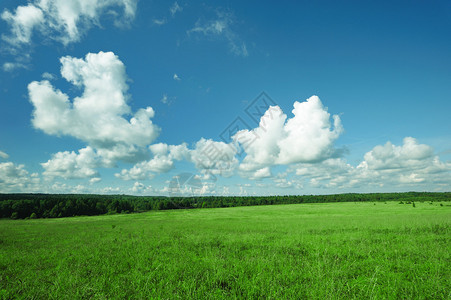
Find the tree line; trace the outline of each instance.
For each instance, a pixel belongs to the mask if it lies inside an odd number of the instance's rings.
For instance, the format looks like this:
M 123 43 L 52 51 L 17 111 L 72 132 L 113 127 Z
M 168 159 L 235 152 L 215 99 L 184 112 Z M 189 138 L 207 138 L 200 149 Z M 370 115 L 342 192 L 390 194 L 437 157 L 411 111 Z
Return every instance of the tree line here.
M 397 201 L 411 202 L 438 201 L 451 201 L 451 193 L 409 192 L 405 193 L 381 193 L 359 194 L 354 193 L 326 195 L 295 195 L 273 196 L 210 196 L 188 197 L 142 196 L 118 195 L 70 194 L 0 194 L 0 218 L 24 219 L 29 218 L 54 218 L 76 216 L 87 216 L 109 214 L 141 212 L 155 210 L 209 208 L 266 205 L 311 203 L 348 202 L 374 202 Z

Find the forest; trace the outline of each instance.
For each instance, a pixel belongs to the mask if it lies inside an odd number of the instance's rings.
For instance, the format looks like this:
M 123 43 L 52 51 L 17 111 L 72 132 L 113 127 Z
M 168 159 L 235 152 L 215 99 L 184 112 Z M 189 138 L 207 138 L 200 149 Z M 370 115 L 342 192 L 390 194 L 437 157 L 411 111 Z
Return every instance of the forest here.
M 108 214 L 141 212 L 155 210 L 210 208 L 267 205 L 308 203 L 355 202 L 376 202 L 397 201 L 408 204 L 419 202 L 451 201 L 451 192 L 436 193 L 428 192 L 407 192 L 405 193 L 374 193 L 362 194 L 356 193 L 325 195 L 295 195 L 273 196 L 211 196 L 189 197 L 141 196 L 119 195 L 71 194 L 0 194 L 0 218 L 22 219 L 71 217 L 72 216 L 87 216 Z

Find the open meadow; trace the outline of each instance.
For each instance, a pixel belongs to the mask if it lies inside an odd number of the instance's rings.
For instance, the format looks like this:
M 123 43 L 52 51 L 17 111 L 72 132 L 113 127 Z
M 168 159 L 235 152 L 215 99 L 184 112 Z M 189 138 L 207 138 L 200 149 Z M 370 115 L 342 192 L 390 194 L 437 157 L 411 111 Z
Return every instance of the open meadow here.
M 403 204 L 394 201 L 373 203 L 331 203 L 156 211 L 146 213 L 28 220 L 0 219 L 0 295 L 2 299 L 16 298 L 39 298 L 62 299 L 85 298 L 103 299 L 110 298 L 301 298 L 331 299 L 340 298 L 410 298 L 445 299 L 451 297 L 451 207 L 450 202 Z

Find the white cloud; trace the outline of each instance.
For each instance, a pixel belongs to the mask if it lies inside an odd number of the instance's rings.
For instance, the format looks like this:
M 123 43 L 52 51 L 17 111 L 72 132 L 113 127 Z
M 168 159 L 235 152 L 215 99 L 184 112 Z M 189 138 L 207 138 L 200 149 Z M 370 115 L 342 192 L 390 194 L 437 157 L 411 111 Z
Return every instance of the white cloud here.
M 259 169 L 255 171 L 251 177 L 251 179 L 261 179 L 271 177 L 271 172 L 269 167 L 265 167 L 260 169 Z
M 230 188 L 227 186 L 222 186 L 222 191 L 220 192 L 219 193 L 220 196 L 230 196 L 231 192 L 230 194 Z
M 403 146 L 396 146 L 389 142 L 382 146 L 376 146 L 370 152 L 366 153 L 364 157 L 367 164 L 368 168 L 378 170 L 407 168 L 423 168 L 425 162 L 428 162 L 433 156 L 433 150 L 430 146 L 422 144 L 418 144 L 417 140 L 411 137 L 406 137 L 403 141 Z
M 176 96 L 171 96 L 170 98 L 167 94 L 163 94 L 162 99 L 161 97 L 160 102 L 164 103 L 165 104 L 170 105 L 176 100 Z
M 34 173 L 30 175 L 28 171 L 26 171 L 24 165 L 17 165 L 11 162 L 0 163 L 0 192 L 34 192 L 38 191 L 40 180 L 37 174 Z
M 222 142 L 218 142 L 208 139 L 201 138 L 195 145 L 194 149 L 190 151 L 190 161 L 194 163 L 196 168 L 203 173 L 207 174 L 220 175 L 226 177 L 231 176 L 238 165 L 238 161 L 236 157 L 236 148 L 229 144 Z
M 102 179 L 99 177 L 96 177 L 92 178 L 89 180 L 90 184 L 94 184 L 100 182 Z
M 135 165 L 130 169 L 129 170 L 125 169 L 122 169 L 120 173 L 115 173 L 115 177 L 124 180 L 137 180 L 150 179 L 154 177 L 154 175 L 149 173 L 148 172 L 145 168 L 145 166 L 143 163 L 139 163 Z
M 5 21 L 10 24 L 11 28 L 11 36 L 7 36 L 3 35 L 3 39 L 13 45 L 18 45 L 30 42 L 33 30 L 40 27 L 44 26 L 45 21 L 44 12 L 38 7 L 34 4 L 30 3 L 26 6 L 18 6 L 15 11 L 15 13 L 11 13 L 11 12 L 5 9 L 1 15 L 1 18 Z
M 226 19 L 222 19 L 214 20 L 210 21 L 205 24 L 201 24 L 198 20 L 198 23 L 197 21 L 195 27 L 190 30 L 189 32 L 198 33 L 202 33 L 205 35 L 218 35 L 222 34 L 225 29 L 229 26 L 230 20 L 231 19 L 224 18 Z
M 254 171 L 261 168 L 275 164 L 277 160 L 280 150 L 278 142 L 283 136 L 283 130 L 286 118 L 287 117 L 278 106 L 271 106 L 260 119 L 259 127 L 252 130 L 242 130 L 236 133 L 233 139 L 241 144 L 246 152 L 246 156 L 240 165 L 239 169 L 246 172 L 250 171 Z
M 357 167 L 353 167 L 340 158 L 326 160 L 320 163 L 295 164 L 288 169 L 294 172 L 298 180 L 307 181 L 310 187 L 341 189 L 363 189 L 374 190 L 379 188 L 400 189 L 437 189 L 446 190 L 451 182 L 451 163 L 441 162 L 438 156 L 434 155 L 433 150 L 430 146 L 418 143 L 416 139 L 407 136 L 400 147 L 388 142 L 384 145 L 378 145 L 364 155 L 364 159 Z
M 194 149 L 189 149 L 185 143 L 178 145 L 169 145 L 162 143 L 150 145 L 149 149 L 153 156 L 150 160 L 139 162 L 129 169 L 124 169 L 114 175 L 117 177 L 126 180 L 140 180 L 153 177 L 157 173 L 166 173 L 173 169 L 175 161 L 179 161 L 184 160 L 192 162 L 197 169 L 203 174 L 205 179 L 209 179 L 211 176 L 220 175 L 226 177 L 232 176 L 238 164 L 237 158 L 235 157 L 236 149 L 229 144 L 223 142 L 219 142 L 202 138 L 195 144 Z
M 7 159 L 9 158 L 9 155 L 6 153 L 2 151 L 0 151 L 0 158 Z
M 293 171 L 297 177 L 298 180 L 292 180 L 292 182 L 303 186 L 303 182 L 307 182 L 311 187 L 321 187 L 338 188 L 353 187 L 366 179 L 366 173 L 361 170 L 357 169 L 350 165 L 342 158 L 333 158 L 317 163 L 302 163 L 293 165 L 288 168 L 289 172 Z M 352 181 L 355 179 L 359 179 L 356 181 Z
M 57 77 L 56 76 L 50 73 L 46 72 L 45 71 L 42 75 L 42 78 L 49 81 L 53 80 Z
M 165 173 L 172 169 L 174 165 L 174 163 L 172 159 L 167 156 L 163 155 L 165 156 L 156 156 L 152 159 L 146 162 L 139 163 L 146 171 L 158 173 Z
M 133 186 L 130 190 L 132 193 L 137 194 L 149 194 L 154 192 L 154 189 L 150 185 L 148 186 L 140 182 L 135 182 Z
M 41 164 L 44 169 L 43 175 L 47 177 L 56 177 L 58 176 L 66 179 L 98 177 L 98 173 L 95 169 L 101 165 L 99 157 L 90 146 L 79 150 L 78 154 L 73 151 L 72 152 L 66 151 L 53 154 L 51 159 L 46 162 Z
M 234 19 L 232 14 L 219 11 L 217 13 L 217 19 L 206 21 L 208 22 L 202 22 L 198 20 L 193 28 L 187 31 L 187 35 L 196 34 L 201 34 L 207 37 L 215 37 L 225 39 L 228 43 L 230 51 L 235 55 L 244 57 L 248 56 L 248 53 L 246 45 L 235 32 L 231 27 L 234 23 Z
M 101 194 L 120 194 L 124 192 L 120 189 L 122 188 L 116 187 L 106 187 L 101 190 L 100 191 Z
M 188 173 L 182 173 L 175 176 L 170 180 L 165 183 L 168 184 L 158 191 L 162 194 L 168 193 L 170 197 L 177 196 L 196 196 L 210 194 L 215 194 L 215 184 L 210 182 L 202 182 L 199 176 Z
M 248 196 L 248 192 L 246 188 L 242 186 L 238 187 L 240 188 L 239 195 L 242 196 Z
M 323 106 L 320 100 L 317 96 L 312 96 L 305 102 L 295 102 L 293 111 L 294 117 L 288 120 L 284 127 L 284 138 L 278 141 L 278 145 L 280 149 L 278 160 L 278 164 L 287 164 L 305 161 L 319 161 L 332 156 L 334 151 L 333 147 L 333 143 L 343 131 L 339 116 L 333 115 L 334 124 L 332 129 L 330 119 L 330 115 Z
M 144 160 L 148 158 L 148 153 L 144 147 L 140 147 L 133 145 L 129 145 L 121 143 L 109 148 L 102 148 L 98 147 L 97 150 L 98 155 L 101 157 L 103 162 L 106 167 L 115 167 L 117 161 L 122 161 L 131 163 L 135 163 Z
M 274 178 L 273 180 L 276 186 L 276 187 L 283 188 L 289 188 L 293 186 L 294 185 L 292 181 L 291 181 L 286 178 Z
M 115 161 L 120 160 L 135 162 L 145 158 L 144 147 L 149 144 L 158 136 L 160 129 L 152 123 L 151 119 L 154 115 L 154 110 L 150 107 L 139 109 L 134 115 L 127 103 L 128 99 L 125 68 L 122 62 L 111 52 L 101 52 L 97 54 L 89 53 L 84 60 L 67 56 L 60 59 L 62 64 L 61 73 L 66 80 L 83 90 L 82 95 L 71 100 L 68 95 L 54 88 L 48 80 L 31 82 L 28 87 L 30 100 L 34 107 L 32 122 L 33 126 L 51 135 L 68 135 L 79 139 L 87 143 L 98 151 L 98 154 L 104 158 L 107 165 L 114 165 Z M 131 115 L 129 119 L 124 116 Z
M 407 137 L 403 139 L 403 145 L 397 146 L 389 142 L 384 145 L 377 146 L 364 155 L 364 161 L 356 168 L 371 175 L 373 181 L 378 182 L 383 185 L 390 185 L 394 184 L 419 186 L 421 184 L 429 184 L 437 186 L 448 186 L 451 182 L 451 163 L 447 162 L 442 162 L 438 156 L 434 154 L 433 148 L 424 144 L 419 144 L 415 138 Z
M 199 196 L 214 195 L 216 194 L 216 187 L 214 183 L 208 182 L 203 182 L 201 187 L 200 190 L 198 190 L 191 188 L 190 191 L 193 196 L 196 196 L 197 193 Z
M 149 146 L 149 150 L 155 155 L 165 155 L 168 153 L 169 149 L 170 146 L 166 144 L 162 143 L 158 143 Z
M 153 158 L 147 161 L 143 161 L 136 164 L 129 170 L 123 169 L 120 173 L 116 173 L 115 176 L 124 180 L 140 180 L 154 177 L 156 173 L 166 173 L 174 168 L 174 160 L 179 160 L 188 159 L 189 155 L 189 151 L 186 144 L 176 145 L 169 145 L 162 143 L 149 146 L 149 149 L 153 155 Z
M 79 41 L 82 35 L 94 25 L 100 26 L 100 16 L 106 12 L 111 15 L 120 17 L 115 19 L 115 23 L 118 27 L 122 24 L 130 22 L 134 17 L 136 12 L 137 0 L 73 0 L 69 1 L 65 0 L 36 0 L 31 2 L 26 6 L 18 6 L 13 13 L 5 9 L 0 17 L 11 26 L 11 34 L 8 36 L 3 35 L 3 39 L 15 47 L 30 43 L 35 30 L 48 37 L 59 41 L 66 45 L 70 43 Z M 123 12 L 120 14 L 114 9 L 121 8 Z
M 184 9 L 176 2 L 178 1 L 174 2 L 172 6 L 170 8 L 170 12 L 173 17 L 177 12 L 180 12 Z
M 178 75 L 174 73 L 173 78 L 174 80 L 178 81 L 182 80 L 181 79 Z
M 8 162 L 4 163 L 0 163 L 0 177 L 4 183 L 9 178 L 17 178 L 24 177 L 28 175 L 28 171 L 24 170 L 24 165 L 19 165 L 17 166 L 11 162 Z
M 153 19 L 153 23 L 156 25 L 160 26 L 166 24 L 167 22 L 167 20 L 165 19 Z
M 168 102 L 168 97 L 165 93 L 162 98 L 160 100 L 162 103 L 167 104 Z
M 234 145 L 202 138 L 196 143 L 193 149 L 188 149 L 185 144 L 177 146 L 170 146 L 161 143 L 148 146 L 154 158 L 136 164 L 129 170 L 124 169 L 115 176 L 127 180 L 141 180 L 158 173 L 167 172 L 174 168 L 174 161 L 184 159 L 194 163 L 195 168 L 201 172 L 206 180 L 217 175 L 228 177 L 233 175 L 238 166 L 241 176 L 253 179 L 259 179 L 272 177 L 270 167 L 274 165 L 289 165 L 295 163 L 320 162 L 333 156 L 335 152 L 334 143 L 342 131 L 340 120 L 338 116 L 333 116 L 334 126 L 330 120 L 330 115 L 322 105 L 318 97 L 314 96 L 302 103 L 295 102 L 293 112 L 294 116 L 287 121 L 287 117 L 277 105 L 269 108 L 261 118 L 259 126 L 253 130 L 241 130 L 232 138 L 243 146 L 246 155 L 240 165 L 236 156 L 238 148 Z M 181 154 L 177 157 L 175 149 L 180 149 Z M 292 152 L 293 147 L 298 150 Z
M 239 167 L 244 176 L 253 177 L 252 172 L 265 167 L 279 164 L 284 165 L 304 162 L 320 162 L 333 156 L 336 151 L 334 147 L 334 141 L 338 138 L 342 131 L 341 121 L 339 117 L 335 115 L 333 117 L 334 123 L 333 127 L 330 121 L 330 115 L 317 96 L 312 96 L 305 102 L 294 102 L 293 117 L 287 120 L 287 117 L 278 106 L 271 106 L 260 119 L 260 126 L 252 130 L 241 130 L 233 137 L 235 141 L 241 143 L 246 153 L 246 155 Z
M 22 68 L 26 68 L 26 65 L 21 63 L 15 62 L 7 62 L 3 64 L 2 69 L 7 72 L 11 72 L 17 69 Z
M 184 9 L 176 2 L 175 2 L 169 7 L 170 16 L 160 18 L 156 18 L 152 19 L 153 24 L 158 25 L 156 26 L 161 26 L 167 23 L 168 23 L 168 19 L 170 20 L 174 18 L 177 12 L 180 12 Z
M 424 182 L 425 180 L 425 178 L 423 178 L 418 174 L 412 173 L 408 175 L 400 175 L 399 181 L 401 182 L 399 183 L 408 183 L 406 184 L 415 183 L 413 184 Z
M 95 191 L 88 189 L 86 186 L 79 184 L 75 186 L 67 184 L 67 183 L 56 182 L 47 188 L 46 192 L 51 193 L 58 193 L 62 194 L 65 193 L 78 194 L 82 193 L 85 194 L 90 193 L 94 193 Z

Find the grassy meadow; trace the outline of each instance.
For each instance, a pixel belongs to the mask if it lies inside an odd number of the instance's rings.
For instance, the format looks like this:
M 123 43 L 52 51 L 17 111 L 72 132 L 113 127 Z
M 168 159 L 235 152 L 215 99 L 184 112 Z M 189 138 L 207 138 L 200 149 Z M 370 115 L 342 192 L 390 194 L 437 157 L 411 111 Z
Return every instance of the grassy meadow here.
M 326 299 L 349 298 L 371 299 L 390 298 L 449 299 L 451 295 L 451 207 L 450 202 L 403 204 L 397 202 L 359 203 L 339 203 L 307 204 L 159 211 L 145 213 L 29 220 L 0 219 L 0 298 L 61 299 L 86 298 L 102 299 L 113 298 L 194 298 L 200 299 L 235 298 L 307 298 Z

